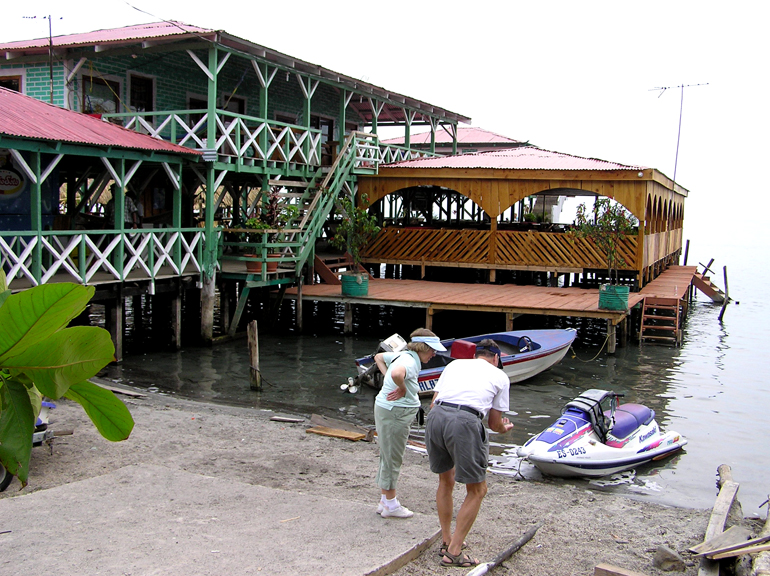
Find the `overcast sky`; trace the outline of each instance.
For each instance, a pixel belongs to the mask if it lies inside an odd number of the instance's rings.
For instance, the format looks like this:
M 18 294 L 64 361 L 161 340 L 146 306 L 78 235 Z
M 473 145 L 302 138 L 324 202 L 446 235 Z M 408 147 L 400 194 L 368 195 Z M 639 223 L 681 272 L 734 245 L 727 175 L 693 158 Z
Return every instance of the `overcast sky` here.
M 22 18 L 52 14 L 53 35 L 95 30 L 171 18 L 202 27 L 216 28 L 296 57 L 471 117 L 474 125 L 551 150 L 656 168 L 673 178 L 682 85 L 705 84 L 684 89 L 683 113 L 676 180 L 691 192 L 686 205 L 686 223 L 724 217 L 735 208 L 741 219 L 759 223 L 768 215 L 768 180 L 760 173 L 767 163 L 769 118 L 766 18 L 759 2 L 647 1 L 640 2 L 482 1 L 455 3 L 414 0 L 381 2 L 313 1 L 271 2 L 234 0 L 221 4 L 171 0 L 101 0 L 97 3 L 75 5 L 35 0 L 34 11 L 18 8 L 23 2 L 4 7 L 0 28 L 0 41 L 48 36 L 48 20 Z

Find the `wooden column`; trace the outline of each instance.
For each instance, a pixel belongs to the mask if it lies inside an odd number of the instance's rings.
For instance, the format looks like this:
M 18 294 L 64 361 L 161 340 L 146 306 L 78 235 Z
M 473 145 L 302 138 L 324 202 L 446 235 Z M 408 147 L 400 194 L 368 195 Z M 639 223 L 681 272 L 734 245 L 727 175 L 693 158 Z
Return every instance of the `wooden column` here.
M 616 327 L 611 320 L 607 319 L 608 354 L 614 354 L 616 350 Z
M 114 298 L 106 302 L 105 307 L 105 315 L 108 327 L 115 349 L 115 358 L 116 362 L 122 362 L 123 356 L 123 338 L 124 322 L 123 307 L 124 301 L 122 293 L 122 285 L 120 285 Z
M 247 331 L 248 333 L 249 356 L 250 362 L 250 387 L 254 390 L 262 390 L 262 385 L 261 374 L 259 368 L 258 328 L 256 320 L 252 320 L 248 325 Z
M 353 317 L 352 304 L 346 302 L 344 306 L 344 326 L 343 330 L 344 334 L 353 334 Z
M 302 292 L 303 284 L 301 276 L 297 286 L 296 311 L 296 328 L 298 333 L 302 333 L 303 329 L 303 307 Z
M 213 327 L 214 311 L 215 289 L 215 274 L 210 277 L 204 274 L 201 292 L 201 335 L 204 342 L 209 343 L 213 342 Z
M 182 331 L 181 327 L 182 311 L 182 291 L 181 282 L 177 281 L 176 289 L 171 299 L 171 328 L 172 332 L 171 343 L 171 348 L 174 350 L 181 350 L 181 335 Z

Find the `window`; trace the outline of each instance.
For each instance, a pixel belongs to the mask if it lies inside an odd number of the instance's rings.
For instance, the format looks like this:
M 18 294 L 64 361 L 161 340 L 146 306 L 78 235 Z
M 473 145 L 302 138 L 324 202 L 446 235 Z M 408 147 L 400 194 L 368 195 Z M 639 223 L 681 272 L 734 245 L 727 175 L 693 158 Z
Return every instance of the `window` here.
M 102 114 L 115 113 L 119 111 L 119 103 L 120 83 L 95 77 L 83 76 L 83 95 L 82 112 L 89 114 Z
M 190 96 L 188 99 L 188 109 L 193 110 L 206 110 L 208 107 L 208 103 L 205 98 L 201 97 Z M 189 116 L 189 127 L 192 129 L 204 117 L 205 113 L 191 113 Z
M 221 109 L 239 114 L 246 114 L 246 102 L 244 98 L 238 97 L 231 94 L 222 94 L 221 98 L 222 102 Z
M 131 109 L 137 112 L 146 112 L 154 110 L 154 79 L 149 77 L 130 75 L 130 89 L 129 102 Z
M 22 79 L 21 75 L 14 75 L 12 76 L 0 76 L 0 87 L 6 88 L 18 92 L 22 92 Z
M 292 124 L 292 125 L 296 124 L 296 116 L 287 113 L 277 112 L 275 114 L 275 120 L 287 124 Z

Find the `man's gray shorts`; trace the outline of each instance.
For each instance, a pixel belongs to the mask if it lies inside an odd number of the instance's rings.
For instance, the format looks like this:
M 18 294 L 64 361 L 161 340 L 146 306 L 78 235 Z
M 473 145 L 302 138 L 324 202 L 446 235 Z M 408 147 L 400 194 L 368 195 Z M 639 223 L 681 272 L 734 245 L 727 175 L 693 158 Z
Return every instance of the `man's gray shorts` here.
M 489 446 L 488 437 L 482 419 L 472 413 L 462 410 L 439 405 L 434 405 L 427 416 L 425 438 L 431 471 L 440 474 L 455 468 L 455 481 L 466 484 L 485 482 L 489 456 Z

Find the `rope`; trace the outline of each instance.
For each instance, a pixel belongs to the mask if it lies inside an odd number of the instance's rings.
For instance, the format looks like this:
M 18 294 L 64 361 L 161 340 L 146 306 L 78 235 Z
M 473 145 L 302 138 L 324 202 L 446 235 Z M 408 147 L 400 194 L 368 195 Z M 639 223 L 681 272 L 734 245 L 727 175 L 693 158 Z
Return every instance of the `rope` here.
M 576 359 L 582 362 L 592 362 L 601 354 L 609 339 L 609 334 L 606 338 L 599 351 L 592 359 L 588 360 L 583 360 L 580 358 L 578 358 L 573 346 L 570 346 L 570 350 L 572 351 L 572 358 Z

